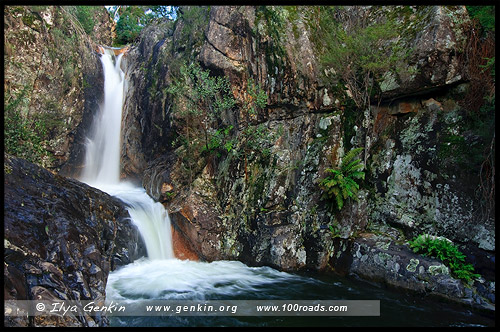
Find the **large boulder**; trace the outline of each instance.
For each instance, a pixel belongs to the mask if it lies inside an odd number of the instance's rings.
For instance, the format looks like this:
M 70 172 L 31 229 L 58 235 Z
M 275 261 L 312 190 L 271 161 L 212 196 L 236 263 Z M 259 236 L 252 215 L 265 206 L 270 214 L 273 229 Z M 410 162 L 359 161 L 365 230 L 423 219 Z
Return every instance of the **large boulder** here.
M 418 295 L 460 304 L 469 307 L 492 314 L 495 310 L 495 282 L 490 281 L 480 278 L 466 285 L 460 280 L 453 277 L 449 267 L 436 258 L 415 254 L 404 242 L 404 238 L 394 229 L 385 229 L 386 234 L 363 233 L 353 241 L 340 240 L 336 241 L 330 263 L 337 273 L 373 282 L 399 290 L 409 294 Z
M 131 223 L 124 205 L 120 200 L 76 180 L 61 177 L 22 159 L 4 155 L 4 300 L 43 300 L 50 301 L 71 300 L 75 301 L 90 300 L 102 303 L 105 299 L 105 290 L 108 273 L 119 266 L 127 264 L 146 253 L 136 226 Z M 6 326 L 105 326 L 109 323 L 105 316 L 80 315 L 71 313 L 63 317 L 53 316 L 5 316 Z

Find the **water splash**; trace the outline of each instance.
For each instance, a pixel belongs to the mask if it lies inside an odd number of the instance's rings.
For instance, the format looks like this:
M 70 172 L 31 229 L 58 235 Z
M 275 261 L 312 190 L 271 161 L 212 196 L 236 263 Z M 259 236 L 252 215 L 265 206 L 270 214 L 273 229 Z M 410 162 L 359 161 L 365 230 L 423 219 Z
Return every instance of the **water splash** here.
M 174 258 L 170 221 L 168 213 L 162 204 L 153 200 L 146 192 L 144 188 L 138 187 L 126 182 L 122 182 L 117 185 L 108 185 L 104 186 L 104 191 L 120 199 L 127 204 L 127 209 L 132 220 L 138 228 L 146 247 L 149 259 L 154 260 L 169 259 Z
M 173 300 L 220 298 L 247 296 L 251 294 L 258 294 L 267 284 L 276 289 L 279 283 L 288 284 L 292 282 L 305 282 L 310 279 L 300 277 L 296 275 L 278 271 L 269 267 L 249 267 L 239 261 L 228 261 L 198 262 L 186 260 L 169 260 L 157 261 L 139 260 L 116 271 L 109 275 L 106 292 L 108 298 L 118 301 L 127 300 L 142 301 L 150 299 Z

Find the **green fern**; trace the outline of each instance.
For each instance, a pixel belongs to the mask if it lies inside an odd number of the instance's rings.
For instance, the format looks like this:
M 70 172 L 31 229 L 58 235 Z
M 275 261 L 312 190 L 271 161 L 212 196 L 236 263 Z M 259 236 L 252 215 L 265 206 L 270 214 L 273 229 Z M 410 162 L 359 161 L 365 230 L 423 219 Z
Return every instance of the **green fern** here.
M 362 171 L 364 167 L 360 159 L 352 159 L 356 156 L 364 149 L 362 148 L 356 148 L 351 150 L 344 156 L 339 169 L 327 168 L 325 171 L 330 174 L 319 182 L 319 185 L 323 192 L 320 200 L 326 200 L 330 209 L 333 211 L 337 210 L 340 211 L 344 205 L 345 201 L 350 198 L 357 200 L 357 195 L 359 188 L 358 180 L 364 180 L 366 174 Z
M 410 247 L 415 252 L 423 255 L 437 258 L 450 267 L 451 275 L 456 278 L 461 279 L 468 283 L 481 276 L 478 274 L 474 273 L 474 268 L 472 264 L 469 264 L 465 262 L 466 257 L 459 249 L 446 239 L 435 238 L 425 234 L 414 238 L 413 240 L 409 241 Z

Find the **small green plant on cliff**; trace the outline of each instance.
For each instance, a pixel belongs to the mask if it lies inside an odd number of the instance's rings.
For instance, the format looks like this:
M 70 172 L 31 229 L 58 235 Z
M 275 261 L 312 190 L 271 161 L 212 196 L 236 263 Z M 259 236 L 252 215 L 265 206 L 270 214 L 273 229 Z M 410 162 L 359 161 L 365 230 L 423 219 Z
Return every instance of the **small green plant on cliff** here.
M 103 8 L 99 6 L 70 6 L 66 9 L 75 16 L 82 27 L 87 34 L 92 35 L 94 27 L 96 23 L 95 17 L 99 14 L 99 12 L 103 10 Z
M 333 225 L 331 224 L 328 226 L 330 231 L 330 233 L 333 239 L 340 237 L 341 237 L 340 230 L 340 224 L 339 226 L 338 222 L 334 221 Z
M 178 102 L 174 104 L 174 110 L 178 116 L 186 121 L 186 130 L 189 131 L 188 127 L 193 126 L 201 129 L 202 137 L 201 139 L 204 144 L 203 151 L 211 152 L 213 147 L 218 147 L 224 144 L 210 144 L 219 140 L 212 140 L 221 136 L 222 132 L 216 130 L 218 122 L 219 115 L 223 112 L 230 110 L 236 103 L 231 91 L 231 87 L 229 81 L 226 77 L 212 76 L 209 70 L 203 70 L 199 64 L 197 62 L 181 66 L 181 77 L 172 84 L 166 91 L 176 97 Z M 186 136 L 196 135 L 195 129 L 190 133 L 186 131 Z M 227 137 L 232 127 L 224 131 Z
M 495 31 L 495 6 L 466 6 L 469 14 L 472 19 L 477 19 L 485 31 Z
M 172 98 L 173 120 L 178 136 L 176 142 L 182 143 L 183 149 L 180 156 L 190 177 L 199 170 L 195 169 L 200 165 L 199 161 L 202 156 L 211 160 L 215 157 L 220 156 L 222 152 L 231 150 L 234 144 L 231 140 L 232 125 L 221 129 L 220 117 L 221 113 L 229 111 L 236 103 L 232 93 L 229 81 L 226 77 L 211 75 L 210 71 L 202 69 L 199 63 L 195 62 L 188 65 L 183 63 L 180 68 L 180 74 L 174 78 L 172 84 L 164 91 Z
M 43 156 L 47 154 L 44 144 L 44 138 L 46 134 L 45 122 L 40 119 L 37 122 L 33 117 L 29 117 L 24 114 L 28 112 L 28 107 L 30 100 L 28 96 L 31 91 L 29 86 L 25 86 L 22 90 L 15 94 L 11 95 L 5 94 L 4 127 L 4 133 L 5 137 L 4 142 L 5 151 L 10 154 L 25 159 L 34 163 L 41 163 Z
M 346 9 L 341 7 L 326 6 L 320 7 L 318 17 L 319 23 L 316 29 L 316 43 L 320 56 L 321 63 L 325 71 L 333 71 L 342 81 L 358 108 L 364 109 L 370 105 L 370 101 L 382 92 L 380 87 L 386 79 L 397 77 L 398 72 L 408 67 L 402 64 L 409 57 L 411 50 L 402 46 L 400 39 L 401 29 L 394 19 L 383 17 L 378 22 L 367 16 L 362 10 L 358 15 L 346 14 Z
M 184 51 L 185 56 L 193 57 L 198 54 L 205 40 L 205 30 L 209 23 L 210 11 L 210 6 L 181 6 L 178 11 L 178 20 L 176 21 L 176 25 L 182 25 L 182 29 L 176 29 L 176 34 L 178 30 L 178 36 L 176 36 L 176 48 Z
M 363 170 L 364 166 L 360 159 L 354 159 L 364 148 L 356 148 L 349 151 L 343 158 L 340 168 L 327 168 L 326 171 L 329 175 L 318 183 L 323 192 L 320 200 L 326 200 L 331 211 L 339 210 L 340 211 L 344 205 L 345 201 L 350 198 L 357 200 L 357 193 L 359 189 L 359 185 L 357 181 L 364 180 L 365 174 Z
M 256 84 L 253 79 L 249 78 L 247 86 L 247 93 L 244 100 L 243 105 L 244 109 L 246 110 L 249 117 L 254 118 L 258 115 L 258 109 L 264 109 L 267 105 L 267 99 L 268 97 L 264 90 L 261 88 L 260 84 Z
M 413 240 L 409 241 L 410 247 L 415 252 L 427 256 L 434 257 L 440 260 L 450 268 L 452 276 L 458 279 L 461 279 L 468 283 L 475 278 L 480 278 L 479 274 L 474 273 L 474 268 L 472 264 L 465 263 L 465 256 L 457 247 L 452 244 L 449 240 L 437 237 L 433 237 L 426 234 L 414 238 Z
M 207 145 L 202 148 L 202 152 L 209 152 L 207 153 L 215 152 L 218 158 L 221 156 L 221 150 L 224 150 L 230 153 L 236 144 L 235 140 L 229 138 L 232 131 L 234 127 L 231 125 L 217 130 L 211 135 L 211 136 Z

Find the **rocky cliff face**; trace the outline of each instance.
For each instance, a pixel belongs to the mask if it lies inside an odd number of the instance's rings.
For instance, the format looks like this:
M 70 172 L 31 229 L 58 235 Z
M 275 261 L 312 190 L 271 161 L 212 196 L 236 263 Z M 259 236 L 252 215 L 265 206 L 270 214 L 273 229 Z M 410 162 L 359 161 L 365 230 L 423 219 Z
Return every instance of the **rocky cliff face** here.
M 371 18 L 390 17 L 400 26 L 402 45 L 413 51 L 402 65 L 407 71 L 387 72 L 378 83 L 381 91 L 364 110 L 354 106 L 347 88 L 338 85 L 340 75 L 322 66 L 317 49 L 315 7 L 241 7 L 223 6 L 200 12 L 198 22 L 190 21 L 190 8 L 181 8 L 182 15 L 175 25 L 156 25 L 145 30 L 138 44 L 131 48 L 128 58 L 129 96 L 125 106 L 124 175 L 141 179 L 151 196 L 166 203 L 176 230 L 185 236 L 198 256 L 204 260 L 237 259 L 253 265 L 269 265 L 285 270 L 313 269 L 355 274 L 375 281 L 387 275 L 387 265 L 376 263 L 370 273 L 364 273 L 356 259 L 364 260 L 360 247 L 367 248 L 364 232 L 379 234 L 378 244 L 388 246 L 396 237 L 400 245 L 417 234 L 428 233 L 444 236 L 456 243 L 473 258 L 479 271 L 490 280 L 495 279 L 488 267 L 494 260 L 494 215 L 480 214 L 482 203 L 476 196 L 479 182 L 477 163 L 465 165 L 457 154 L 466 141 L 476 148 L 489 146 L 489 135 L 479 137 L 467 123 L 463 101 L 470 86 L 463 55 L 468 36 L 464 23 L 469 20 L 465 7 L 348 7 L 337 16 L 347 30 L 359 17 Z M 228 76 L 236 103 L 234 110 L 220 115 L 218 129 L 230 128 L 231 146 L 214 158 L 192 154 L 189 173 L 183 147 L 173 141 L 183 130 L 173 109 L 171 96 L 166 92 L 178 71 L 180 59 L 198 61 L 214 75 Z M 357 201 L 349 201 L 340 213 L 332 214 L 326 208 L 317 182 L 325 176 L 325 169 L 339 165 L 344 154 L 353 146 L 365 147 L 362 159 L 365 164 L 366 179 Z M 250 113 L 248 106 L 250 81 L 267 93 L 267 106 Z
M 69 301 L 91 300 L 104 303 L 106 282 L 109 272 L 146 254 L 136 226 L 128 218 L 128 214 L 122 202 L 98 190 L 75 180 L 61 177 L 27 161 L 6 155 L 4 159 L 5 192 L 4 197 L 4 301 L 16 300 Z M 10 326 L 106 326 L 108 322 L 105 316 L 90 316 L 86 314 L 71 313 L 67 315 L 46 317 L 42 316 L 5 316 L 5 323 Z
M 39 152 L 40 156 L 38 164 L 59 171 L 62 167 L 67 174 L 76 168 L 82 160 L 82 145 L 84 141 L 84 130 L 89 127 L 93 114 L 99 107 L 103 89 L 102 70 L 98 55 L 95 51 L 97 44 L 111 44 L 113 22 L 103 7 L 94 9 L 91 14 L 94 24 L 92 30 L 86 31 L 75 15 L 74 6 L 6 6 L 4 10 L 5 38 L 5 68 L 4 94 L 7 105 L 17 105 L 16 110 L 22 113 L 23 117 L 36 124 L 32 124 L 40 138 L 43 151 Z M 70 149 L 73 153 L 70 159 Z

